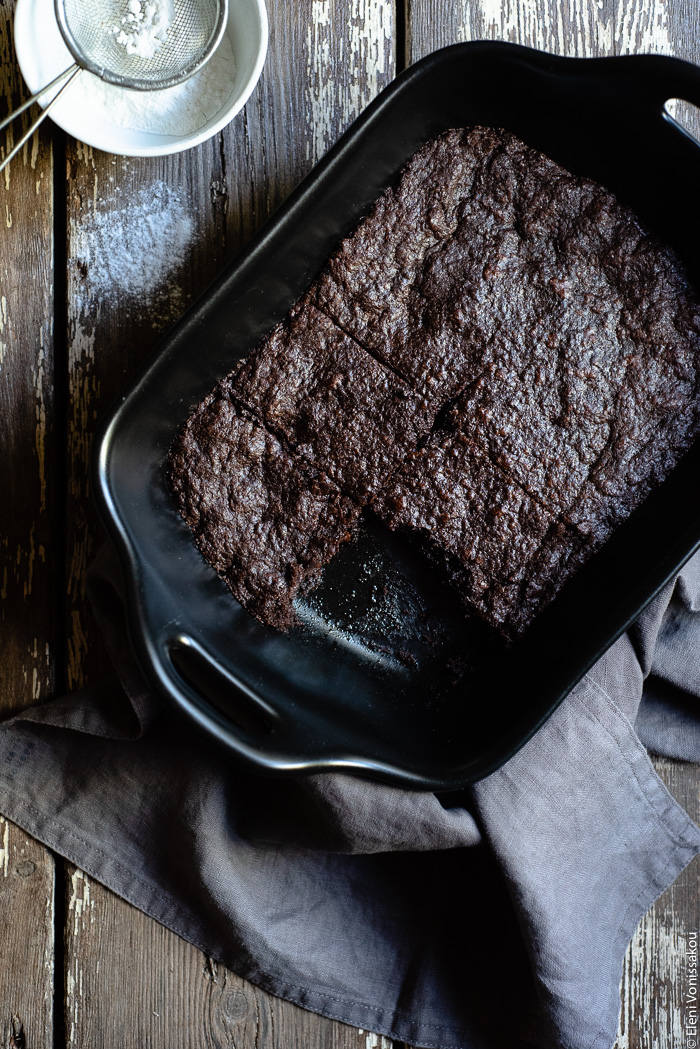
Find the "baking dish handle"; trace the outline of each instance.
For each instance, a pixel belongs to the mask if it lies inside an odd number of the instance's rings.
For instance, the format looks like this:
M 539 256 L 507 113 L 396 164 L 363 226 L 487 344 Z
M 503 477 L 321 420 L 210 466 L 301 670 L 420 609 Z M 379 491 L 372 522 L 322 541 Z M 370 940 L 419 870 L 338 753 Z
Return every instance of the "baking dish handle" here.
M 628 64 L 626 68 L 635 72 L 635 78 L 641 88 L 661 105 L 665 104 L 668 100 L 676 98 L 700 107 L 700 67 L 688 61 L 668 56 L 640 56 L 627 59 Z M 652 58 L 655 64 L 653 67 L 647 64 L 648 58 Z
M 374 760 L 352 760 L 329 749 L 324 733 L 319 734 L 317 723 L 303 710 L 296 708 L 292 717 L 288 710 L 283 714 L 274 708 L 253 689 L 239 679 L 190 637 L 181 634 L 160 645 L 161 657 L 156 668 L 160 681 L 182 712 L 212 736 L 236 754 L 242 763 L 256 773 L 284 774 L 322 771 L 342 764 L 379 777 L 386 774 L 386 766 Z
M 259 694 L 221 666 L 204 648 L 187 636 L 181 635 L 169 640 L 162 648 L 161 667 L 167 678 L 168 688 L 180 707 L 199 721 L 203 716 L 209 719 L 213 717 L 226 741 L 245 753 L 251 748 L 257 750 L 264 743 L 266 748 L 270 746 L 270 739 L 279 721 L 279 716 Z

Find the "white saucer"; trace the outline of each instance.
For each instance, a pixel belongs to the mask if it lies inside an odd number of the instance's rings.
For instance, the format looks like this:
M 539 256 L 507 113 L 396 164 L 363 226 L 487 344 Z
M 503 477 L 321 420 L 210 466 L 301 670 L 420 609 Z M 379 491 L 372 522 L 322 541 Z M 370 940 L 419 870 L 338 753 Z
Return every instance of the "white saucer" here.
M 83 100 L 97 78 L 84 70 L 78 75 L 51 111 L 50 118 L 67 132 L 89 145 L 112 153 L 129 156 L 154 156 L 171 154 L 194 147 L 218 132 L 241 110 L 259 79 L 265 59 L 268 41 L 268 22 L 264 0 L 229 0 L 229 14 L 226 34 L 231 44 L 235 61 L 235 74 L 232 78 L 230 96 L 214 117 L 191 133 L 184 135 L 156 134 L 151 131 L 120 127 L 111 122 L 109 105 L 95 102 L 94 90 L 88 108 Z M 22 74 L 31 92 L 36 92 L 74 62 L 61 36 L 55 17 L 53 0 L 17 0 L 14 26 L 17 57 Z M 126 89 L 111 88 L 120 92 Z

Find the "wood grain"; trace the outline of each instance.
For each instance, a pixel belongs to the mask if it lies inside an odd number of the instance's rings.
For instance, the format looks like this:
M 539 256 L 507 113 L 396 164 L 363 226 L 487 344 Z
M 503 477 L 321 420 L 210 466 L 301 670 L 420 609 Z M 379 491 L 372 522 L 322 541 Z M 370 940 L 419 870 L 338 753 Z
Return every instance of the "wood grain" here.
M 0 998 L 0 1049 L 51 1049 L 53 1042 L 54 879 L 54 862 L 51 853 L 10 822 L 0 816 Z
M 461 40 L 500 39 L 574 57 L 650 52 L 692 57 L 696 52 L 698 11 L 671 0 L 585 0 L 532 0 L 410 0 L 408 53 L 412 62 L 436 48 Z
M 53 291 L 52 145 L 48 128 L 39 130 L 0 177 L 0 471 L 0 635 L 3 639 L 0 666 L 0 718 L 50 695 L 55 682 L 55 553 L 51 523 L 54 424 L 52 319 Z M 53 920 L 54 864 L 52 854 L 14 825 L 0 817 L 0 1046 L 52 1046 L 54 924 Z M 24 97 L 22 81 L 15 63 L 12 30 L 14 3 L 0 0 L 0 118 L 12 110 Z M 27 115 L 0 136 L 0 155 L 4 157 L 29 122 Z
M 53 372 L 52 159 L 51 138 L 42 127 L 0 177 L 0 448 L 0 626 L 3 642 L 3 658 L 0 664 L 0 712 L 19 710 L 51 692 L 54 678 L 53 651 L 54 617 L 51 509 L 52 502 Z M 14 3 L 0 0 L 0 116 L 4 116 L 23 99 L 22 81 L 14 59 L 12 20 Z M 12 127 L 0 135 L 0 155 L 5 156 L 15 141 Z M 18 126 L 27 129 L 28 119 L 25 113 Z
M 95 420 L 107 403 L 117 396 L 141 359 L 332 143 L 352 119 L 393 76 L 393 4 L 386 0 L 312 0 L 311 8 L 278 0 L 268 4 L 271 31 L 269 56 L 263 77 L 242 115 L 220 135 L 197 150 L 162 160 L 132 160 L 107 156 L 73 141 L 68 148 L 68 346 L 69 350 L 67 630 L 69 682 L 72 688 L 99 677 L 105 670 L 105 655 L 85 598 L 85 573 L 100 536 L 91 506 L 88 465 Z M 294 1049 L 314 1045 L 336 1049 L 388 1049 L 376 1037 L 324 1020 L 256 990 L 138 912 L 70 866 L 65 971 L 67 1046 L 122 1047 L 124 1034 L 123 1015 L 128 1002 L 130 1043 L 173 1049 L 190 1046 L 195 1029 L 202 1045 Z M 117 266 L 107 287 L 99 278 L 101 260 L 114 242 L 109 238 L 127 224 L 148 221 L 148 214 L 174 205 L 171 262 L 158 282 L 151 275 L 138 287 Z
M 187 942 L 139 912 L 73 867 L 68 882 L 66 945 L 67 968 L 66 975 L 66 1049 L 121 1049 L 125 1044 L 125 1017 L 128 1013 L 128 1045 L 146 1045 L 154 1049 L 224 1049 L 391 1049 L 390 1041 L 317 1016 L 263 992 L 216 963 Z

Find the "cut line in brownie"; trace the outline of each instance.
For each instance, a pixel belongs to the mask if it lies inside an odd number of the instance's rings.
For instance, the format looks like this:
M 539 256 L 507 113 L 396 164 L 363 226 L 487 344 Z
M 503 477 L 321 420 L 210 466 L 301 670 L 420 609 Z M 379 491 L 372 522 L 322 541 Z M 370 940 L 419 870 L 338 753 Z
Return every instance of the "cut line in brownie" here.
M 481 372 L 481 345 L 475 340 L 446 340 L 434 314 L 437 305 L 416 292 L 429 252 L 450 237 L 458 225 L 460 212 L 472 192 L 476 172 L 501 142 L 500 133 L 489 129 L 450 130 L 419 149 L 403 171 L 396 185 L 383 194 L 352 235 L 344 239 L 309 292 L 314 302 L 339 326 L 399 374 L 436 409 Z
M 379 490 L 431 426 L 434 417 L 423 399 L 313 306 L 303 299 L 227 380 L 232 394 L 260 416 L 269 428 L 282 435 L 296 451 L 331 478 L 346 493 L 363 503 Z
M 327 477 L 300 458 L 292 458 L 276 438 L 225 397 L 212 395 L 195 410 L 169 453 L 169 475 L 178 510 L 192 530 L 197 546 L 240 602 L 264 623 L 285 630 L 297 621 L 291 602 L 317 582 L 322 568 L 350 536 L 360 511 Z

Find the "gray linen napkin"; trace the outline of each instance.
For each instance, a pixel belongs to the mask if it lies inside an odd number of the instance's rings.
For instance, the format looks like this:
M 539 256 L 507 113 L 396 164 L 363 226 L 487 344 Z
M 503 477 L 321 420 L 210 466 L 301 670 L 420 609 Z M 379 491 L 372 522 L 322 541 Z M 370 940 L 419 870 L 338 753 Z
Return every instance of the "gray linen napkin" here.
M 317 1012 L 421 1046 L 445 1049 L 509 1049 L 533 1044 L 571 1049 L 607 1049 L 616 1037 L 622 957 L 640 916 L 700 849 L 700 832 L 658 779 L 634 726 L 647 748 L 700 761 L 700 554 L 695 558 L 594 668 L 530 742 L 507 765 L 471 789 L 449 797 L 404 791 L 343 775 L 326 774 L 295 781 L 259 779 L 232 768 L 229 758 L 159 707 L 146 688 L 126 644 L 118 572 L 112 555 L 104 550 L 92 572 L 91 595 L 120 677 L 31 709 L 0 725 L 0 812 L 141 909 L 261 987 Z

